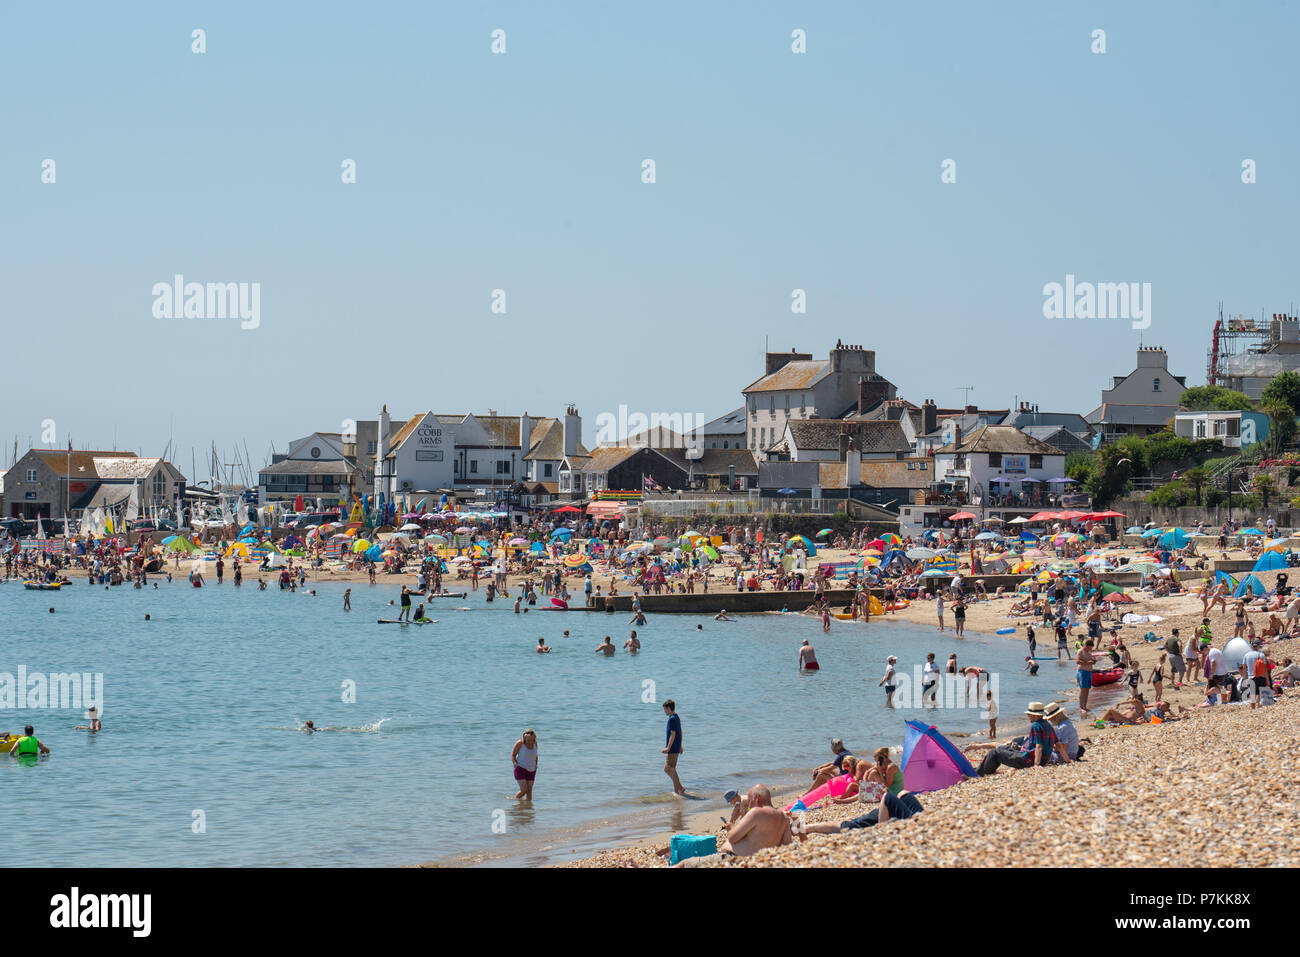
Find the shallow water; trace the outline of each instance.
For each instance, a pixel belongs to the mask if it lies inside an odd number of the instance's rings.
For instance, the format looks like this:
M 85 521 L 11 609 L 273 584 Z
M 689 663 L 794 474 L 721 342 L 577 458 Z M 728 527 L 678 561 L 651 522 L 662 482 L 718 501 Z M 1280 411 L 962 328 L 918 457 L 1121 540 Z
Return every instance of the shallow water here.
M 908 672 L 930 651 L 997 672 L 1003 732 L 1020 723 L 1025 701 L 1073 697 L 1073 664 L 1044 661 L 1038 678 L 1023 674 L 1024 643 L 990 636 L 957 639 L 924 627 L 877 620 L 871 626 L 838 621 L 826 636 L 816 620 L 796 615 L 753 615 L 731 624 L 677 614 L 650 616 L 637 657 L 622 652 L 629 616 L 538 610 L 517 617 L 502 600 L 435 599 L 426 627 L 375 626 L 399 588 L 353 584 L 353 612 L 341 612 L 343 585 L 319 585 L 319 596 L 210 583 L 200 591 L 180 580 L 141 590 L 73 584 L 56 593 L 24 591 L 18 582 L 0 583 L 0 613 L 7 625 L 0 650 L 0 673 L 102 672 L 104 731 L 96 736 L 72 728 L 85 722 L 82 708 L 0 709 L 0 733 L 32 723 L 53 754 L 36 762 L 0 761 L 0 793 L 9 819 L 24 821 L 29 840 L 11 842 L 2 861 L 14 865 L 397 865 L 432 861 L 542 864 L 590 853 L 609 843 L 685 827 L 685 816 L 718 807 L 725 787 L 792 786 L 829 755 L 828 738 L 839 735 L 857 754 L 902 741 L 904 719 L 926 718 L 958 741 L 988 726 L 976 708 L 886 710 L 877 685 L 890 652 Z M 686 747 L 678 771 L 697 801 L 673 798 L 662 769 L 663 698 L 676 698 Z M 533 807 L 518 806 L 508 753 L 525 726 L 539 732 L 540 764 Z M 823 670 L 803 675 L 796 670 L 796 648 L 805 636 L 814 643 Z M 621 650 L 611 659 L 591 651 L 606 632 Z M 343 731 L 306 735 L 298 729 L 307 718 Z M 539 634 L 556 649 L 550 656 L 532 652 Z M 355 682 L 355 703 L 344 703 L 345 682 Z

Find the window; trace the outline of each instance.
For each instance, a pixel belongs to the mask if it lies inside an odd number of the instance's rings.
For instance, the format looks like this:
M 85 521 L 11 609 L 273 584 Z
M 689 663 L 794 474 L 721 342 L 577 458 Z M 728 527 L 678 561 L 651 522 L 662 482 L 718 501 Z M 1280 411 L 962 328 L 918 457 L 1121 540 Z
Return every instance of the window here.
M 510 474 L 510 470 L 511 462 L 507 460 L 498 460 L 496 464 L 496 471 L 498 475 L 506 475 Z
M 548 462 L 544 466 L 544 478 L 551 478 L 553 474 L 553 464 Z
M 472 474 L 478 472 L 478 460 L 470 460 L 470 471 Z
M 924 471 L 928 470 L 928 462 L 919 462 L 919 470 Z
M 1227 435 L 1230 437 L 1240 437 L 1240 428 L 1241 422 L 1239 418 L 1227 420 Z
M 1226 421 L 1222 419 L 1216 419 L 1213 424 L 1213 433 L 1216 438 L 1225 436 L 1227 431 L 1226 428 Z
M 367 444 L 367 454 L 374 455 L 377 451 L 377 440 L 370 440 Z
M 35 483 L 37 480 L 37 470 L 33 468 L 27 470 L 27 477 L 26 481 L 29 483 Z
M 157 500 L 163 499 L 166 494 L 165 479 L 163 474 L 160 469 L 155 475 L 153 481 L 153 497 Z
M 454 474 L 459 474 L 459 459 L 455 459 L 453 462 L 453 466 Z
M 1161 392 L 1161 381 L 1159 377 L 1155 377 L 1153 380 L 1153 392 Z
M 1030 455 L 1029 467 L 1032 469 L 1041 469 L 1043 466 L 1043 457 L 1040 453 L 1036 455 Z
M 1197 420 L 1195 423 L 1194 436 L 1195 438 L 1202 439 L 1206 437 L 1206 424 L 1204 420 Z
M 790 408 L 790 394 L 785 392 L 784 397 L 784 409 L 788 416 Z
M 1002 466 L 1002 454 L 994 452 L 989 454 L 988 459 L 988 466 L 991 468 L 996 468 L 1000 469 Z
M 911 471 L 916 469 L 918 463 L 912 462 L 907 462 L 907 470 Z
M 757 441 L 756 430 L 751 429 L 750 440 L 750 447 L 757 447 Z

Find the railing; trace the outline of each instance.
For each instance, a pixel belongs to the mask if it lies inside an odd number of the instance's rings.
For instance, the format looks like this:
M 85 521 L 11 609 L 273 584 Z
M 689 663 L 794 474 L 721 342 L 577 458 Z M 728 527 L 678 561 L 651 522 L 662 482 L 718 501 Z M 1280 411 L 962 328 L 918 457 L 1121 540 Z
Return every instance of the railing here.
M 772 512 L 792 514 L 832 514 L 845 510 L 845 498 L 834 499 L 824 498 L 819 500 L 789 497 L 746 497 L 737 495 L 725 498 L 657 499 L 643 500 L 640 504 L 642 519 L 647 521 L 653 517 L 686 517 L 703 514 L 732 515 L 751 515 Z

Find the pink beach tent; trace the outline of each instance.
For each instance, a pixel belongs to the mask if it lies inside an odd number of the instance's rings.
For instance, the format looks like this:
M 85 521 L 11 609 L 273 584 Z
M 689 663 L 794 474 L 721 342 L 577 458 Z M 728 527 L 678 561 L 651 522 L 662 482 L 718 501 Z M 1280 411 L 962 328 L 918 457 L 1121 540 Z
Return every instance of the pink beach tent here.
M 906 725 L 902 764 L 904 786 L 909 792 L 920 793 L 944 789 L 969 777 L 976 777 L 976 771 L 963 754 L 934 727 L 916 720 L 908 720 Z

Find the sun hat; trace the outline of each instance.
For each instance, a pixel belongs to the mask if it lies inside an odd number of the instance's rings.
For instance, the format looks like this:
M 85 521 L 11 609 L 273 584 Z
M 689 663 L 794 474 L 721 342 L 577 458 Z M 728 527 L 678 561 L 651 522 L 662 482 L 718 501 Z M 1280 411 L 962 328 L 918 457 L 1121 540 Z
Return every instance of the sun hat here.
M 1040 702 L 1030 702 L 1025 714 L 1034 717 L 1044 717 L 1044 705 Z
M 1051 702 L 1046 707 L 1043 713 L 1044 717 L 1050 718 L 1054 717 L 1058 714 L 1065 714 L 1059 703 L 1055 702 Z
M 723 796 L 725 802 L 729 803 L 738 798 L 740 793 L 735 789 L 728 789 Z

